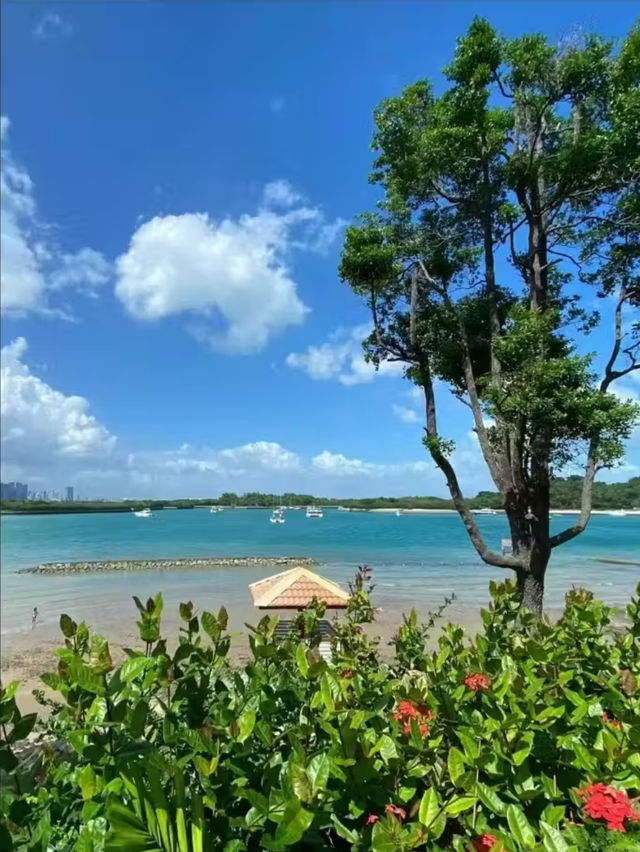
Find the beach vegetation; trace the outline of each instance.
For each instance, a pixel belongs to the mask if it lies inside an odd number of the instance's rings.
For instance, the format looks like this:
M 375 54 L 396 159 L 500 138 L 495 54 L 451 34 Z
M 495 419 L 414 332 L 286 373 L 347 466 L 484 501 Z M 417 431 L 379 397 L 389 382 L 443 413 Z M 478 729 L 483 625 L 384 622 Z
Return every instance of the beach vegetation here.
M 120 665 L 114 664 L 107 640 L 64 614 L 60 620 L 63 644 L 56 652 L 56 666 L 42 678 L 56 698 L 39 697 L 49 716 L 21 715 L 16 702 L 16 682 L 3 688 L 0 701 L 2 797 L 1 849 L 6 850 L 218 852 L 342 850 L 462 852 L 631 852 L 640 846 L 640 587 L 627 608 L 624 624 L 614 622 L 614 610 L 579 588 L 569 592 L 559 621 L 541 620 L 520 608 L 515 582 L 491 583 L 491 603 L 482 613 L 483 630 L 475 637 L 453 622 L 434 635 L 435 615 L 422 624 L 414 611 L 404 618 L 385 655 L 375 634 L 375 611 L 370 601 L 371 573 L 361 568 L 353 584 L 350 605 L 338 623 L 330 660 L 320 657 L 313 636 L 324 607 L 315 601 L 296 621 L 287 637 L 277 639 L 276 618 L 267 615 L 249 630 L 250 657 L 242 666 L 229 663 L 228 613 L 200 611 L 189 601 L 181 605 L 178 641 L 169 642 L 162 629 L 162 596 L 136 602 L 139 640 Z

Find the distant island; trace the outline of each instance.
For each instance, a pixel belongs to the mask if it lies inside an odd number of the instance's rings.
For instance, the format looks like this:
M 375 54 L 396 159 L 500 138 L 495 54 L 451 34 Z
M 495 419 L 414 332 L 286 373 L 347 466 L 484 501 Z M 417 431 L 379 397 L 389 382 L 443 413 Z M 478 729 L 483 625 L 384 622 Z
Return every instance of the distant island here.
M 39 514 L 113 512 L 125 512 L 149 506 L 153 510 L 183 510 L 213 506 L 244 509 L 271 508 L 276 504 L 289 507 L 300 507 L 310 505 L 320 505 L 326 508 L 338 508 L 360 510 L 383 509 L 410 509 L 453 510 L 452 501 L 445 498 L 422 496 L 359 498 L 327 498 L 311 495 L 287 493 L 278 495 L 254 492 L 239 495 L 227 492 L 216 498 L 182 499 L 55 502 L 33 501 L 0 501 L 0 512 L 7 514 Z M 593 495 L 593 510 L 630 510 L 640 507 L 640 477 L 633 477 L 626 482 L 616 483 L 595 483 Z M 553 510 L 574 509 L 580 505 L 581 476 L 553 479 L 551 489 L 551 505 Z M 497 492 L 482 491 L 468 500 L 471 509 L 501 509 L 501 498 Z

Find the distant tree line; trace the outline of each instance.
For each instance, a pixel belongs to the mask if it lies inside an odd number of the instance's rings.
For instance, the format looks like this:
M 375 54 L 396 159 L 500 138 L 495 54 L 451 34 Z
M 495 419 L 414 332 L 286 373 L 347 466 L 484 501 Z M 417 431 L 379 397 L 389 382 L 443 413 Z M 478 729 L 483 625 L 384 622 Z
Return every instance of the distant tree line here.
M 158 510 L 172 507 L 176 509 L 190 509 L 200 506 L 215 506 L 247 508 L 271 508 L 275 506 L 303 506 L 318 504 L 326 507 L 339 506 L 351 509 L 398 508 L 435 509 L 453 509 L 453 502 L 449 499 L 424 496 L 354 498 L 328 498 L 305 494 L 288 493 L 279 495 L 257 492 L 251 492 L 240 495 L 226 491 L 218 498 L 167 500 L 113 501 L 92 501 L 69 503 L 1 501 L 0 509 L 7 512 L 52 513 L 123 512 L 138 509 L 146 506 Z M 640 477 L 634 477 L 626 482 L 616 483 L 595 483 L 592 508 L 604 510 L 640 508 Z M 551 490 L 551 506 L 555 509 L 574 509 L 579 507 L 582 484 L 582 476 L 552 479 Z M 482 491 L 469 501 L 472 508 L 502 508 L 502 498 L 498 492 Z

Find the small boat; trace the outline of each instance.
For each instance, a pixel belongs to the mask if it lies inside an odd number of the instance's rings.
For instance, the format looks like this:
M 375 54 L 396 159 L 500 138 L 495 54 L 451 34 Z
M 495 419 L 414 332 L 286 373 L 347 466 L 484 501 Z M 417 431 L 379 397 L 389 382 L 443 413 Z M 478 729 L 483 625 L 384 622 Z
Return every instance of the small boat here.
M 476 510 L 473 510 L 474 514 L 479 515 L 495 515 L 497 514 L 497 510 L 485 507 L 485 508 L 480 509 Z
M 136 517 L 140 517 L 147 518 L 153 516 L 150 508 L 146 507 L 146 508 L 137 511 L 133 509 L 132 510 Z
M 222 507 L 215 506 L 211 506 L 210 511 L 210 513 L 218 513 L 222 511 Z
M 271 514 L 270 522 L 274 524 L 284 524 L 285 520 L 284 509 L 274 509 Z
M 309 518 L 323 518 L 323 512 L 321 508 L 316 506 L 307 506 L 306 517 Z
M 400 517 L 404 514 L 403 513 L 402 511 L 398 509 L 395 513 L 396 517 Z
M 626 510 L 622 509 L 618 509 L 620 510 L 615 510 L 610 512 L 609 515 L 612 516 L 626 516 L 627 514 Z

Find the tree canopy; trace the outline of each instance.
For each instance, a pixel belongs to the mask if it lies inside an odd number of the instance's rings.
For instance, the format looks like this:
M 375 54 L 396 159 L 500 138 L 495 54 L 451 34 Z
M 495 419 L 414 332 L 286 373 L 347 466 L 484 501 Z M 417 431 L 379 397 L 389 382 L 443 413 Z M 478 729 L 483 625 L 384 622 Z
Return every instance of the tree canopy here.
M 450 86 L 439 96 L 427 80 L 419 81 L 376 108 L 372 180 L 384 193 L 376 211 L 366 213 L 346 233 L 340 275 L 370 308 L 374 330 L 363 345 L 370 361 L 396 360 L 405 363 L 407 376 L 425 391 L 426 446 L 446 478 L 450 493 L 477 551 L 486 562 L 516 570 L 523 601 L 534 610 L 541 610 L 545 571 L 552 549 L 582 532 L 589 520 L 594 479 L 599 470 L 618 464 L 638 415 L 637 406 L 613 394 L 612 383 L 640 367 L 640 192 L 640 25 L 634 28 L 619 48 L 594 34 L 553 45 L 539 34 L 502 39 L 488 22 L 477 18 L 459 41 L 452 63 L 444 70 Z M 485 544 L 464 497 L 452 460 L 454 447 L 437 418 L 436 380 L 442 380 L 470 411 L 482 453 L 510 521 L 514 555 L 494 554 Z M 549 530 L 550 487 L 552 479 L 581 457 L 585 464 L 579 521 L 553 537 Z M 601 323 L 600 313 L 591 306 L 600 298 L 604 315 L 613 313 L 610 346 L 601 370 L 594 353 L 585 353 L 585 337 Z

